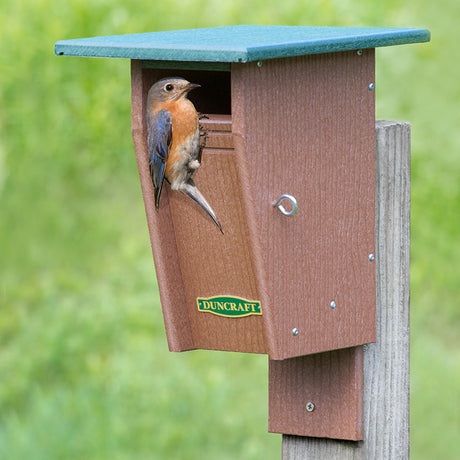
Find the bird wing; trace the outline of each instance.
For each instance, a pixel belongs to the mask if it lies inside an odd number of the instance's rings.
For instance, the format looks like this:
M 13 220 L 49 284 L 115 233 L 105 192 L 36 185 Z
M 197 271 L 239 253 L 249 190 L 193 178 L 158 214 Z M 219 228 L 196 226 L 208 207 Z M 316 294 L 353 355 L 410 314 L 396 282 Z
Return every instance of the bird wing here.
M 160 197 L 165 175 L 165 168 L 171 143 L 172 135 L 172 119 L 171 114 L 167 109 L 163 109 L 151 115 L 147 112 L 148 147 L 149 155 L 149 167 L 154 189 L 155 207 L 158 211 Z

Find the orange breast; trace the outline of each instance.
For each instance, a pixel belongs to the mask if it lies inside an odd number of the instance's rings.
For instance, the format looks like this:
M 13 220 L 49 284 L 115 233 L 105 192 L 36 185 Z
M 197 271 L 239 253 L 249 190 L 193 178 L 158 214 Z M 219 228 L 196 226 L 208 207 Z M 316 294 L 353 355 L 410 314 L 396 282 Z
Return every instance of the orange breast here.
M 190 142 L 191 137 L 194 136 L 198 127 L 198 115 L 192 103 L 187 99 L 181 99 L 173 103 L 165 104 L 163 108 L 170 112 L 172 117 L 172 125 L 173 129 L 172 136 L 172 140 L 169 154 L 166 165 L 165 175 L 168 179 L 172 179 L 172 175 L 178 162 L 184 159 L 185 155 L 189 154 L 188 146 Z

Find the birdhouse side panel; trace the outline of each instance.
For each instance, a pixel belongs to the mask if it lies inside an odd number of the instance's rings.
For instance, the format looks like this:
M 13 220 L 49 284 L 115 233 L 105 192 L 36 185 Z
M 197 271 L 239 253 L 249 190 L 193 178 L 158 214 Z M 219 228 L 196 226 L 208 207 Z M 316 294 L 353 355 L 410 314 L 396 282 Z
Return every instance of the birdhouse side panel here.
M 132 132 L 148 226 L 160 296 L 168 343 L 170 351 L 183 351 L 195 348 L 191 330 L 190 321 L 186 307 L 185 293 L 179 263 L 170 210 L 168 204 L 167 190 L 162 196 L 158 213 L 155 212 L 154 194 L 152 182 L 149 171 L 147 146 L 146 142 L 147 136 L 145 121 L 145 109 L 147 93 L 150 86 L 142 69 L 140 61 L 132 61 L 131 70 L 132 88 Z
M 358 345 L 375 340 L 375 265 L 369 259 L 369 254 L 375 253 L 375 132 L 374 85 L 374 50 L 364 50 L 359 53 L 355 51 L 269 60 L 259 63 L 235 64 L 232 68 L 232 112 L 234 133 L 243 141 L 244 149 L 237 149 L 237 157 L 247 165 L 266 277 L 267 297 L 266 333 L 272 359 L 280 359 Z M 273 204 L 285 192 L 296 198 L 299 212 L 292 216 L 283 215 Z

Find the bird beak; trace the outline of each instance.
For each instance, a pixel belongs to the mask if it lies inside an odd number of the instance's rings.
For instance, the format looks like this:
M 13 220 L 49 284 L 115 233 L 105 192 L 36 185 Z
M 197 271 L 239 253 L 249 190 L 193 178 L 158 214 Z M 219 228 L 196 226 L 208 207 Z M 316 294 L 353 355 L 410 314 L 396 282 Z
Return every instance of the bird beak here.
M 187 85 L 186 90 L 190 91 L 191 90 L 198 88 L 202 87 L 201 86 L 201 85 L 193 83 L 189 83 L 189 85 Z
M 189 83 L 189 84 L 177 92 L 179 93 L 183 93 L 187 94 L 190 91 L 197 88 L 201 87 L 201 85 L 193 83 Z

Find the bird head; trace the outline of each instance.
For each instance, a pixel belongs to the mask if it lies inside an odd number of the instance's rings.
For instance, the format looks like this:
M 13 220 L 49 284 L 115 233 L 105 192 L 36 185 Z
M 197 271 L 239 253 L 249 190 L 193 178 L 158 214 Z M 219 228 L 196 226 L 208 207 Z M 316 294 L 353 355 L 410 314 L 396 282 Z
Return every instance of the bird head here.
M 175 78 L 165 78 L 158 81 L 150 88 L 148 96 L 149 102 L 162 103 L 171 102 L 187 96 L 188 92 L 196 88 L 200 87 L 200 85 L 188 82 L 188 81 L 182 78 L 177 77 Z

